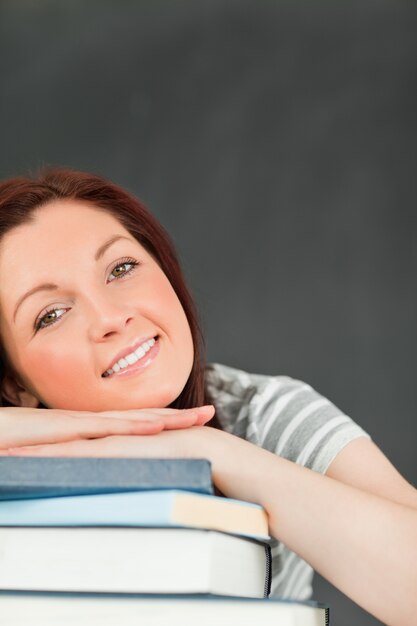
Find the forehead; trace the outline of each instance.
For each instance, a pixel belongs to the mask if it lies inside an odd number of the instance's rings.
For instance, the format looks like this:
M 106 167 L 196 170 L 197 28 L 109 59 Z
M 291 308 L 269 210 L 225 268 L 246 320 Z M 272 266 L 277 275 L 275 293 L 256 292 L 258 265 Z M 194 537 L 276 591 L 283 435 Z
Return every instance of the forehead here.
M 35 210 L 31 216 L 31 220 L 12 229 L 4 236 L 0 244 L 0 266 L 7 256 L 9 263 L 11 258 L 24 257 L 31 254 L 36 257 L 43 256 L 42 252 L 49 252 L 60 255 L 65 251 L 87 251 L 96 245 L 100 245 L 106 236 L 119 234 L 133 238 L 117 218 L 107 211 L 88 203 L 68 199 L 54 201 Z
M 97 263 L 95 256 L 98 250 L 103 244 L 116 235 L 129 238 L 130 242 L 125 239 L 120 240 L 126 246 L 135 246 L 131 253 L 140 252 L 145 259 L 149 257 L 147 252 L 114 216 L 103 209 L 82 202 L 65 200 L 51 203 L 36 210 L 31 221 L 14 228 L 5 235 L 0 243 L 0 300 L 6 294 L 12 294 L 33 288 L 34 284 L 44 282 L 64 282 L 80 270 L 94 269 Z M 116 241 L 110 248 L 118 254 L 122 244 Z
M 50 202 L 34 210 L 30 216 L 30 220 L 14 228 L 6 234 L 6 238 L 11 237 L 18 237 L 30 232 L 31 237 L 35 236 L 37 232 L 41 235 L 43 231 L 49 231 L 58 236 L 62 233 L 62 228 L 64 226 L 73 230 L 77 229 L 80 234 L 91 225 L 93 233 L 96 229 L 105 229 L 109 227 L 118 228 L 125 230 L 121 222 L 110 212 L 102 208 L 89 203 L 77 200 L 67 199 L 58 199 Z

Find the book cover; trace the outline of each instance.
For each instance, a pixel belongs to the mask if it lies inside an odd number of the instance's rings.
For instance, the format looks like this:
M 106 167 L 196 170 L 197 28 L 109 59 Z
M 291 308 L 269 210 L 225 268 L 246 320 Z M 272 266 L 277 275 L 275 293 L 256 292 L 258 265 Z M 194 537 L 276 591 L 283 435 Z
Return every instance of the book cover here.
M 155 626 L 163 623 L 172 626 L 212 626 L 216 624 L 232 626 L 253 626 L 253 624 L 269 624 L 277 626 L 329 626 L 329 608 L 324 604 L 312 601 L 287 600 L 278 598 L 258 599 L 204 595 L 156 596 L 103 594 L 25 593 L 0 592 L 0 612 L 2 616 L 2 626 L 54 626 L 65 623 L 66 626 L 113 626 L 118 623 L 127 626 Z
M 148 526 L 159 527 L 180 526 L 212 529 L 262 540 L 269 540 L 268 520 L 266 512 L 261 505 L 223 497 L 176 490 L 151 490 L 122 493 L 72 496 L 60 498 L 44 498 L 0 501 L 0 526 Z
M 271 573 L 270 548 L 268 544 L 214 531 L 178 528 L 174 529 L 136 528 L 0 528 L 0 589 L 53 591 L 147 593 L 209 593 L 259 598 L 266 597 L 269 592 Z
M 177 488 L 195 492 L 213 494 L 213 488 L 210 462 L 205 459 L 94 458 L 73 458 L 10 457 L 0 457 L 0 500 L 121 492 L 140 490 Z

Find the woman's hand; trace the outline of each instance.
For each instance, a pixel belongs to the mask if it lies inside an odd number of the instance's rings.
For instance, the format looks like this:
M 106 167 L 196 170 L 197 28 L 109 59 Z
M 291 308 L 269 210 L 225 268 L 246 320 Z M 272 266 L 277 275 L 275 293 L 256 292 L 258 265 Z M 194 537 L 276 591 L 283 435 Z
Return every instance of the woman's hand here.
M 98 412 L 84 412 L 49 409 L 41 409 L 10 407 L 0 407 L 0 455 L 7 455 L 10 448 L 19 448 L 23 446 L 35 446 L 41 444 L 58 444 L 66 442 L 77 442 L 100 439 L 116 435 L 153 435 L 165 430 L 184 429 L 194 426 L 202 426 L 214 416 L 214 407 L 209 405 L 183 410 L 160 408 Z
M 211 434 L 205 431 L 215 431 L 215 429 L 204 427 L 196 427 L 177 432 L 173 430 L 161 432 L 157 434 L 144 436 L 116 435 L 93 439 L 75 440 L 59 443 L 28 446 L 24 446 L 9 450 L 10 456 L 60 456 L 81 457 L 85 456 L 94 457 L 150 457 L 171 458 L 202 457 L 204 449 L 203 440 Z

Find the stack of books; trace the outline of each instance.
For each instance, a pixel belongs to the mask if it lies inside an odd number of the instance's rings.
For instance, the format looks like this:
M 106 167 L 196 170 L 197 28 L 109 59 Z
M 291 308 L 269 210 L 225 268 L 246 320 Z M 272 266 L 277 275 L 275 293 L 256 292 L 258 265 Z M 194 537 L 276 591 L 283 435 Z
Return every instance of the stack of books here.
M 143 626 L 169 623 L 184 626 L 212 624 L 214 620 L 233 625 L 252 624 L 254 619 L 273 619 L 276 626 L 323 626 L 328 624 L 328 608 L 316 603 L 288 601 L 270 598 L 271 566 L 267 515 L 260 505 L 214 496 L 210 463 L 203 459 L 39 458 L 0 457 L 0 604 L 1 626 L 46 626 L 60 624 L 83 626 Z

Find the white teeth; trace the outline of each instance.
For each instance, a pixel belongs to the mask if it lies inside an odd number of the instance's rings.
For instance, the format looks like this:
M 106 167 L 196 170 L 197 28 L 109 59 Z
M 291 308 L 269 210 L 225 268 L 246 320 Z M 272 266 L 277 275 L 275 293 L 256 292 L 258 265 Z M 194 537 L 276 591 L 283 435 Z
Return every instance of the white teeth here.
M 135 352 L 133 352 L 125 357 L 125 358 L 129 365 L 131 365 L 138 361 L 138 357 Z
M 140 359 L 144 357 L 145 355 L 151 348 L 155 343 L 155 339 L 153 338 L 148 341 L 143 343 L 138 349 L 122 358 L 103 374 L 104 377 L 109 376 L 115 372 L 117 372 L 135 363 Z

